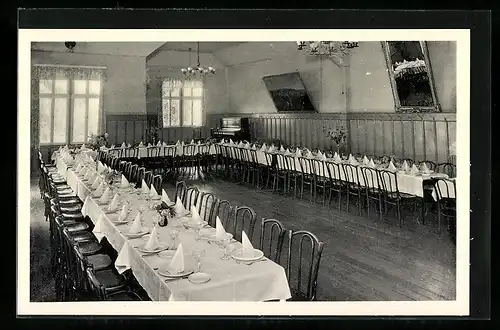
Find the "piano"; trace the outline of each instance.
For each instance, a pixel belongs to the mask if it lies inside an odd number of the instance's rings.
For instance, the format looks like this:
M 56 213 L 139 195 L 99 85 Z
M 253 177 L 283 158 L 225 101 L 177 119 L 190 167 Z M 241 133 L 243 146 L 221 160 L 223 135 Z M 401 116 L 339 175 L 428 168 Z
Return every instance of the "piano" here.
M 211 134 L 212 138 L 221 139 L 231 139 L 234 141 L 243 141 L 245 140 L 250 141 L 250 135 L 249 120 L 248 118 L 230 117 L 224 117 L 220 119 L 220 127 L 211 128 Z

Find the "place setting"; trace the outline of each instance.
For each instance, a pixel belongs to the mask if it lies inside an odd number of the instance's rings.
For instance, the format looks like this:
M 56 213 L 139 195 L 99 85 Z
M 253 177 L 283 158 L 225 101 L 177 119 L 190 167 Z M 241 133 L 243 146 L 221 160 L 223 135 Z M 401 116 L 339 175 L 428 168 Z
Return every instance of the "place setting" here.
M 257 262 L 265 261 L 269 260 L 264 257 L 264 253 L 260 250 L 253 247 L 245 232 L 246 231 L 242 231 L 242 247 L 239 249 L 235 249 L 230 253 L 230 257 L 235 260 L 237 264 L 244 264 L 249 266 Z
M 122 232 L 123 235 L 130 239 L 140 238 L 145 235 L 149 233 L 149 228 L 148 228 L 143 225 L 143 211 L 139 210 L 131 226 L 128 231 L 126 231 Z

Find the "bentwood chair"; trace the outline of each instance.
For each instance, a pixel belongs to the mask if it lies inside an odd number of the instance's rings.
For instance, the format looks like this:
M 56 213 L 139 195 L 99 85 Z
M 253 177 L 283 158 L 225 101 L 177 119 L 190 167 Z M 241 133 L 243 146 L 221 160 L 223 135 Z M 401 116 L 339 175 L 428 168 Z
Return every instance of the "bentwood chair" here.
M 196 206 L 200 192 L 199 188 L 196 186 L 192 186 L 188 188 L 187 188 L 184 201 L 183 202 L 184 206 L 186 210 L 190 211 L 192 206 Z
M 270 153 L 266 151 L 264 153 L 267 165 L 267 177 L 266 182 L 265 189 L 269 189 L 269 184 L 272 179 L 272 190 L 275 191 L 277 187 L 278 177 L 278 172 L 277 165 L 273 158 L 273 153 Z
M 182 202 L 184 203 L 185 198 L 187 189 L 187 185 L 186 185 L 185 181 L 178 181 L 176 184 L 175 197 L 173 198 L 175 198 L 174 202 L 178 201 L 176 200 L 178 199 Z
M 153 171 L 149 170 L 146 170 L 144 176 L 144 180 L 146 184 L 148 187 L 149 189 L 151 186 L 153 181 L 153 177 L 154 177 Z
M 197 206 L 197 210 L 201 218 L 205 221 L 211 226 L 213 227 L 215 223 L 215 220 L 212 215 L 216 206 L 217 199 L 212 193 L 206 192 L 201 192 L 200 195 Z
M 341 172 L 342 170 L 339 164 L 332 162 L 325 162 L 325 164 L 328 175 L 330 181 L 329 188 L 330 189 L 329 194 L 329 206 L 332 201 L 333 193 L 337 193 L 337 200 L 338 208 L 340 211 L 341 207 L 342 195 L 342 191 L 345 190 L 345 184 L 342 180 Z
M 362 196 L 362 191 L 361 186 L 359 180 L 359 174 L 358 167 L 348 164 L 342 164 L 342 168 L 344 172 L 344 175 L 346 183 L 347 211 L 351 210 L 350 209 L 350 201 L 351 197 L 356 197 L 357 199 L 358 212 L 361 216 Z
M 284 241 L 287 231 L 284 227 L 281 222 L 275 219 L 270 219 L 262 218 L 261 226 L 260 230 L 260 249 L 264 254 L 267 257 L 274 262 L 279 263 L 281 256 Z
M 297 189 L 299 188 L 298 183 L 299 185 L 300 180 L 302 180 L 302 172 L 300 166 L 300 164 L 296 161 L 296 157 L 292 155 L 284 155 L 284 161 L 286 165 L 285 165 L 288 171 L 288 189 L 292 190 L 291 186 L 293 185 L 293 195 L 295 199 L 297 196 Z
M 325 162 L 321 160 L 315 159 L 310 159 L 311 167 L 313 171 L 314 175 L 314 195 L 313 199 L 316 203 L 316 197 L 318 189 L 320 189 L 322 198 L 322 204 L 325 205 L 326 198 L 326 194 L 329 187 L 330 180 L 329 180 Z
M 371 202 L 374 202 L 378 207 L 379 220 L 381 221 L 383 216 L 382 199 L 382 192 L 381 188 L 379 172 L 377 169 L 368 167 L 360 167 L 361 172 L 363 176 L 364 185 L 363 189 L 365 193 L 365 195 L 367 206 L 367 213 L 368 217 L 370 216 Z
M 257 218 L 255 211 L 249 207 L 245 206 L 235 206 L 233 214 L 233 219 L 232 223 L 228 229 L 228 232 L 232 233 L 235 240 L 242 241 L 242 231 L 245 231 L 249 239 L 252 240 L 253 235 Z
M 384 214 L 387 214 L 387 205 L 391 205 L 396 207 L 396 215 L 398 219 L 400 228 L 402 225 L 403 216 L 401 213 L 401 206 L 403 203 L 406 204 L 413 202 L 414 210 L 416 210 L 416 202 L 418 197 L 414 195 L 409 194 L 400 192 L 398 185 L 397 177 L 396 173 L 391 171 L 385 170 L 379 170 L 381 187 L 383 191 L 384 203 Z
M 288 237 L 286 273 L 288 280 L 292 296 L 291 301 L 312 301 L 316 300 L 318 274 L 324 243 L 320 241 L 315 235 L 308 231 L 301 230 L 289 233 Z
M 142 167 L 139 167 L 137 171 L 136 184 L 136 188 L 142 188 L 142 182 L 145 178 L 146 168 Z
M 213 214 L 213 223 L 216 223 L 216 219 L 218 216 L 220 220 L 222 225 L 226 228 L 228 228 L 232 220 L 233 208 L 228 200 L 218 200 L 215 207 Z
M 439 163 L 436 168 L 436 171 L 440 173 L 447 174 L 449 178 L 455 178 L 456 176 L 456 165 L 452 163 Z
M 162 192 L 162 188 L 163 178 L 161 174 L 159 174 L 153 176 L 151 185 L 153 186 L 158 194 L 161 194 Z
M 302 175 L 300 194 L 300 198 L 303 199 L 304 186 L 308 186 L 310 193 L 310 202 L 314 201 L 315 195 L 315 172 L 312 166 L 311 159 L 304 157 L 298 157 L 301 168 Z
M 441 221 L 444 217 L 447 221 L 447 227 L 453 241 L 455 238 L 455 230 L 454 226 L 456 221 L 456 181 L 442 178 L 440 178 L 435 181 L 434 187 L 436 195 L 435 197 L 437 201 L 438 211 L 437 213 L 438 217 L 438 235 L 441 236 Z

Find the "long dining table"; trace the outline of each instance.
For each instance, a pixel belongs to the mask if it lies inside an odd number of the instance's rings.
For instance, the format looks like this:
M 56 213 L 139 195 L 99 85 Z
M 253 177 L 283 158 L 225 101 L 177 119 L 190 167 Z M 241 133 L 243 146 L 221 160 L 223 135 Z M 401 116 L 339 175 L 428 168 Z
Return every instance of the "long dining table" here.
M 59 169 L 67 179 L 67 183 L 84 203 L 82 209 L 82 214 L 89 217 L 95 226 L 94 233 L 100 239 L 105 237 L 118 254 L 115 264 L 117 271 L 122 273 L 126 270 L 131 269 L 136 279 L 153 301 L 263 301 L 274 300 L 285 301 L 292 297 L 284 268 L 265 257 L 256 263 L 243 263 L 230 258 L 226 260 L 221 259 L 224 250 L 215 242 L 197 238 L 197 230 L 175 226 L 175 221 L 163 227 L 157 227 L 160 243 L 174 249 L 182 242 L 187 266 L 192 263 L 192 251 L 205 250 L 201 263 L 201 271 L 210 275 L 211 279 L 204 284 L 195 284 L 186 279 L 170 280 L 157 272 L 167 265 L 169 261 L 162 258 L 160 254 L 144 254 L 139 250 L 146 242 L 145 237 L 130 239 L 126 235 L 139 209 L 143 206 L 143 226 L 152 231 L 154 218 L 158 213 L 149 207 L 159 201 L 146 200 L 135 192 L 115 190 L 119 196 L 120 204 L 129 203 L 130 208 L 129 222 L 124 225 L 117 224 L 118 213 L 106 213 L 107 206 L 99 204 L 97 199 L 92 196 L 93 190 L 90 183 L 77 174 L 72 167 L 59 165 Z M 241 248 L 241 243 L 234 240 L 232 244 L 235 251 Z M 174 239 L 171 235 L 175 229 L 178 233 L 178 237 Z M 63 160 L 57 160 L 60 165 Z M 95 165 L 89 167 L 96 169 Z

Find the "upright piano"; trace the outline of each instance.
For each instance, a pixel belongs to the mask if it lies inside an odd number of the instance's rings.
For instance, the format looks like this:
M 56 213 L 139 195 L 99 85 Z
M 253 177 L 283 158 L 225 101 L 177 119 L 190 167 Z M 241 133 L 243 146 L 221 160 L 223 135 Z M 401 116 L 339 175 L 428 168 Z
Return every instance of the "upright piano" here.
M 212 138 L 223 139 L 231 139 L 234 141 L 243 141 L 245 140 L 250 141 L 250 135 L 249 120 L 248 118 L 230 117 L 224 117 L 220 119 L 220 127 L 211 128 L 211 134 Z

